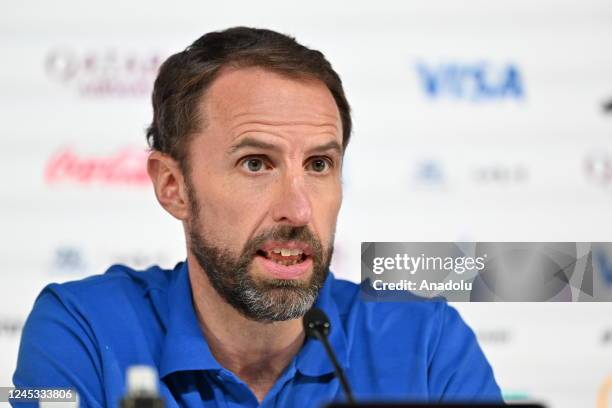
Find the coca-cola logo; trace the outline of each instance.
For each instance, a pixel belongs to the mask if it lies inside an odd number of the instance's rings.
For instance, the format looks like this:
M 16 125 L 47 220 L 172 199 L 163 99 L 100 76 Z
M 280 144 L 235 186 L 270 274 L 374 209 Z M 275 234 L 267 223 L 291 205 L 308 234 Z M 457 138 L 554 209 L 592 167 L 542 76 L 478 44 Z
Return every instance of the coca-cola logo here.
M 92 184 L 146 186 L 151 185 L 146 170 L 146 163 L 148 154 L 146 150 L 132 147 L 126 147 L 106 156 L 93 156 L 79 155 L 70 146 L 61 149 L 52 156 L 45 167 L 44 177 L 46 184 L 54 184 L 66 182 L 87 185 Z
M 79 52 L 68 49 L 55 49 L 48 53 L 44 62 L 44 69 L 50 79 L 68 86 L 75 87 L 80 95 L 90 97 L 99 97 L 118 96 L 122 97 L 137 96 L 150 96 L 154 80 L 162 60 L 160 53 L 151 53 L 121 52 L 115 49 L 99 50 L 92 50 Z

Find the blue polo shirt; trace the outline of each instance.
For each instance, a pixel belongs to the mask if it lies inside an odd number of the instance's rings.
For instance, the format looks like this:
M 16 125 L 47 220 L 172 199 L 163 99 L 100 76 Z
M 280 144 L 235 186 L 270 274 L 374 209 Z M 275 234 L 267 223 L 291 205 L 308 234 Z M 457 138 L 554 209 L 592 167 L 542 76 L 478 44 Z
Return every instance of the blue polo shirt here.
M 112 266 L 105 274 L 78 281 L 47 286 L 38 297 L 23 329 L 17 367 L 13 379 L 16 387 L 71 387 L 77 389 L 83 407 L 112 407 L 117 405 L 125 390 L 125 370 L 132 365 L 149 365 L 157 368 L 160 378 L 160 390 L 169 407 L 315 407 L 330 401 L 343 399 L 342 390 L 321 344 L 309 338 L 278 379 L 261 404 L 243 381 L 216 361 L 210 350 L 196 318 L 186 263 L 179 263 L 172 271 L 154 267 L 144 271 L 135 271 L 123 265 Z M 405 302 L 382 303 L 360 301 L 358 284 L 337 279 L 330 273 L 316 301 L 316 306 L 326 312 L 332 324 L 330 340 L 357 398 L 361 400 L 462 401 L 501 401 L 501 395 L 491 369 L 472 332 L 454 309 L 444 302 Z

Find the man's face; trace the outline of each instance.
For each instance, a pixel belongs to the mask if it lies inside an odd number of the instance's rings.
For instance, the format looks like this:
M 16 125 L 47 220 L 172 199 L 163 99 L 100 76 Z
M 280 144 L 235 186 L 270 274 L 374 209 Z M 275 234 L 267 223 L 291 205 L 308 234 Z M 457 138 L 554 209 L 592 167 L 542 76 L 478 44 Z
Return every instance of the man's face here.
M 311 306 L 325 278 L 331 257 L 336 222 L 341 203 L 342 126 L 338 110 L 330 91 L 320 81 L 292 79 L 258 68 L 247 68 L 224 71 L 213 83 L 207 92 L 200 107 L 200 113 L 204 119 L 203 129 L 189 145 L 189 173 L 186 178 L 191 210 L 187 226 L 190 249 L 218 293 L 246 317 L 258 321 L 280 321 L 301 317 Z

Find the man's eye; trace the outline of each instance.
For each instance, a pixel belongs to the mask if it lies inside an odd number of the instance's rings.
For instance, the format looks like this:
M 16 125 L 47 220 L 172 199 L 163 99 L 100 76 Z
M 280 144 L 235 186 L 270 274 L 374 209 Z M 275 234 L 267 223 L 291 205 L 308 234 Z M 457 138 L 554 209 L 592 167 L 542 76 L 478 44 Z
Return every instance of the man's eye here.
M 319 173 L 324 172 L 328 170 L 330 166 L 330 164 L 327 159 L 321 158 L 316 158 L 318 159 L 313 159 L 310 163 L 310 168 L 314 171 Z
M 257 172 L 261 171 L 264 167 L 264 161 L 260 158 L 249 158 L 242 163 L 242 166 L 246 169 L 251 172 Z

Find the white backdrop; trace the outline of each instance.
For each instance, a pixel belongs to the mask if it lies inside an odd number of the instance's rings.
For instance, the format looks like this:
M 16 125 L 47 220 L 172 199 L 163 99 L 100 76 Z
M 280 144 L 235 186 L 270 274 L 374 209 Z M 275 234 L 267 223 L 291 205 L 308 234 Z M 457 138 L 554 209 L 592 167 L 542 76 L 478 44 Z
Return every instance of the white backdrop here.
M 0 108 L 0 175 L 1 272 L 0 277 L 0 385 L 11 385 L 21 327 L 39 290 L 48 282 L 70 280 L 102 272 L 112 263 L 121 262 L 140 268 L 155 262 L 167 267 L 186 257 L 181 226 L 158 206 L 144 172 L 145 129 L 151 118 L 150 89 L 159 63 L 206 32 L 236 25 L 266 27 L 296 36 L 299 41 L 324 52 L 343 79 L 354 114 L 355 129 L 345 162 L 344 203 L 339 222 L 333 271 L 344 279 L 359 280 L 360 241 L 612 241 L 612 112 L 605 113 L 602 105 L 612 100 L 612 3 L 603 0 L 547 1 L 515 1 L 327 2 L 162 2 L 3 1 L 0 5 Z M 612 407 L 612 385 L 604 386 L 612 377 L 612 304 L 527 304 L 457 304 L 477 334 L 508 400 L 540 399 L 555 407 Z

